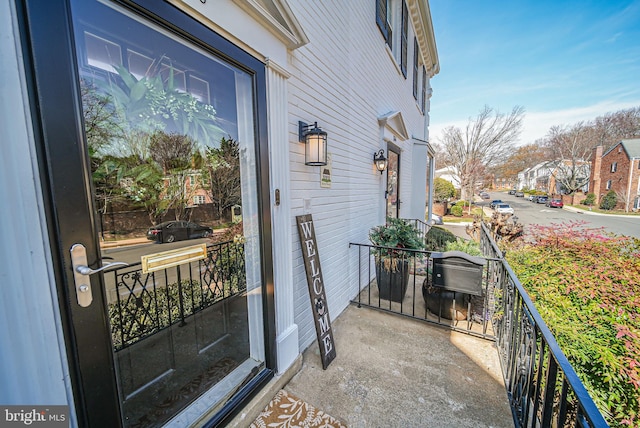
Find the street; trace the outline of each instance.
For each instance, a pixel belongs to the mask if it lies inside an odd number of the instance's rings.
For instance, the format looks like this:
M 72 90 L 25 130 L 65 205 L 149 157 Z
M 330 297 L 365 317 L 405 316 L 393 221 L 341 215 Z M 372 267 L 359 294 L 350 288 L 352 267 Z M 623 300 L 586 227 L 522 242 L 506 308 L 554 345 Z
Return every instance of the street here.
M 582 213 L 576 213 L 567 209 L 549 208 L 543 204 L 539 204 L 532 202 L 525 198 L 510 195 L 505 192 L 490 192 L 490 199 L 476 204 L 487 207 L 492 199 L 500 199 L 514 208 L 515 214 L 520 222 L 526 225 L 534 224 L 547 225 L 572 221 L 582 221 L 586 222 L 586 227 L 591 228 L 603 228 L 607 231 L 612 233 L 640 238 L 640 215 L 636 216 L 630 216 Z

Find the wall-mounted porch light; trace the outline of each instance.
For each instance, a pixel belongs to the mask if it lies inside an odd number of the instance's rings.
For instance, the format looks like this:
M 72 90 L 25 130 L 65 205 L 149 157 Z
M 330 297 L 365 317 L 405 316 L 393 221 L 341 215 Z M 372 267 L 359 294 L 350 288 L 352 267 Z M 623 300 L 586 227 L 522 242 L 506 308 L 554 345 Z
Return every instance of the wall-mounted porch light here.
M 322 166 L 327 165 L 327 133 L 318 128 L 316 121 L 313 125 L 309 125 L 299 120 L 299 142 L 304 143 L 305 145 L 305 165 L 314 166 Z
M 376 168 L 382 174 L 385 169 L 387 168 L 388 162 L 387 158 L 384 155 L 384 150 L 380 149 L 378 152 L 374 153 L 373 157 Z

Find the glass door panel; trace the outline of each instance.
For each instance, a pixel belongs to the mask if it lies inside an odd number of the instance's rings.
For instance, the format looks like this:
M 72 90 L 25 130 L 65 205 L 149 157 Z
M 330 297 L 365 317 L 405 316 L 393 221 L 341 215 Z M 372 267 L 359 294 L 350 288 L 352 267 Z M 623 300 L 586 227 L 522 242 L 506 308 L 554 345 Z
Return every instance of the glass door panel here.
M 220 406 L 265 365 L 261 285 L 259 220 L 255 146 L 253 76 L 235 66 L 122 8 L 103 2 L 73 0 L 72 11 L 85 134 L 91 168 L 96 224 L 103 258 L 130 264 L 106 271 L 101 279 L 106 303 L 104 313 L 109 326 L 124 424 L 132 427 L 190 423 L 205 410 Z M 176 262 L 180 257 L 204 244 L 207 255 L 196 261 Z M 144 261 L 159 253 L 173 263 L 150 270 Z
M 398 218 L 399 214 L 400 203 L 399 196 L 399 153 L 389 149 L 388 154 L 387 182 L 386 199 L 386 217 Z

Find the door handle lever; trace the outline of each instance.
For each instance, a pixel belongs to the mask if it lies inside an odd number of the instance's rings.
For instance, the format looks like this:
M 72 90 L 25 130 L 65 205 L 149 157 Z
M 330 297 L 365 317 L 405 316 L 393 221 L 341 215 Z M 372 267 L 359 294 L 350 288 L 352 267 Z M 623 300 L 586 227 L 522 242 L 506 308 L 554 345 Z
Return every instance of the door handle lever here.
M 118 266 L 129 266 L 129 264 L 124 262 L 111 262 L 113 263 L 108 263 L 97 269 L 93 269 L 85 265 L 79 265 L 75 267 L 75 271 L 83 275 L 91 275 L 102 271 L 108 269 Z
M 100 268 L 94 270 L 88 267 L 86 248 L 81 244 L 74 244 L 70 250 L 73 273 L 77 300 L 78 304 L 82 307 L 88 307 L 92 302 L 92 291 L 89 276 L 100 271 L 117 266 L 128 266 L 128 264 L 123 262 L 118 262 L 108 263 Z

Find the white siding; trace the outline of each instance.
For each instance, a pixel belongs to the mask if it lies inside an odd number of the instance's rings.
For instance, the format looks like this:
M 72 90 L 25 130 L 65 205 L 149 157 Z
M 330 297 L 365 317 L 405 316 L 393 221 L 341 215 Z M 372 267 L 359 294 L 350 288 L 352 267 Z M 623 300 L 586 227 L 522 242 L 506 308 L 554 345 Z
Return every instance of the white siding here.
M 0 248 L 0 283 L 3 287 L 0 302 L 0 401 L 3 405 L 34 404 L 61 405 L 72 403 L 71 392 L 58 310 L 57 298 L 48 248 L 48 241 L 42 208 L 38 203 L 42 198 L 33 140 L 30 129 L 26 90 L 22 74 L 23 68 L 15 38 L 13 2 L 0 2 L 0 76 L 4 87 L 0 104 L 0 139 L 3 143 L 3 154 L 0 160 L 0 190 L 1 210 L 0 235 L 3 239 Z
M 308 44 L 290 53 L 288 69 L 292 76 L 289 80 L 291 163 L 291 196 L 293 243 L 293 270 L 295 321 L 299 328 L 300 349 L 304 349 L 316 339 L 295 220 L 295 216 L 304 214 L 304 199 L 311 199 L 310 212 L 313 216 L 330 313 L 334 320 L 357 293 L 357 248 L 349 249 L 349 242 L 368 242 L 368 229 L 384 222 L 384 177 L 373 166 L 373 153 L 386 145 L 382 140 L 378 118 L 390 112 L 400 111 L 410 137 L 405 141 L 397 140 L 393 143 L 401 149 L 400 184 L 401 216 L 409 216 L 412 211 L 410 197 L 414 186 L 419 186 L 424 194 L 426 176 L 419 180 L 413 177 L 412 136 L 425 140 L 425 119 L 412 95 L 412 74 L 406 80 L 394 62 L 375 23 L 375 1 L 355 0 L 349 2 L 291 2 L 291 6 L 310 40 Z M 319 168 L 304 166 L 304 146 L 297 142 L 298 119 L 308 123 L 316 121 L 328 135 L 328 150 L 332 155 L 332 185 L 329 189 L 320 187 Z M 414 43 L 410 43 L 408 56 L 411 62 Z M 408 40 L 414 40 L 411 29 Z

